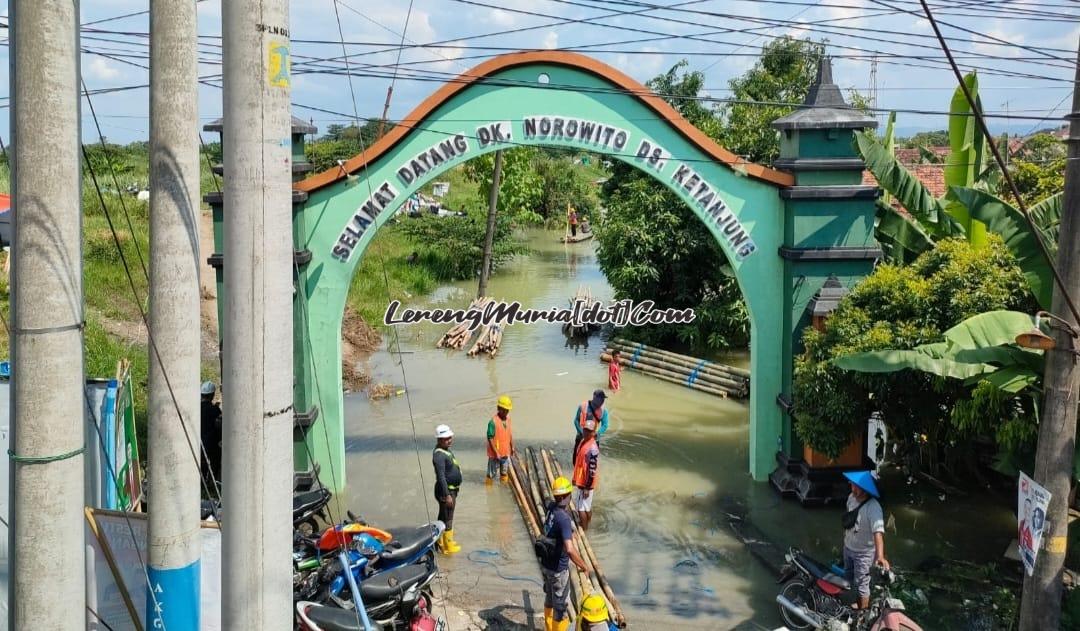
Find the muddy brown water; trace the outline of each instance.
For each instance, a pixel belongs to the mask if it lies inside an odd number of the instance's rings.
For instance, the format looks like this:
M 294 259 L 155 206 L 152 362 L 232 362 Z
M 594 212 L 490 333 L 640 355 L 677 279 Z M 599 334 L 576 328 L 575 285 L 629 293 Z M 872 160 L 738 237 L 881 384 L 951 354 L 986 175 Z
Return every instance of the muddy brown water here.
M 775 577 L 745 549 L 726 525 L 727 512 L 742 513 L 779 546 L 798 545 L 825 562 L 836 559 L 841 538 L 839 509 L 803 509 L 795 501 L 782 499 L 765 483 L 754 483 L 747 473 L 749 437 L 748 408 L 744 401 L 722 399 L 624 370 L 622 390 L 608 398 L 612 425 L 601 442 L 600 486 L 596 496 L 590 538 L 632 629 L 776 629 L 781 623 L 775 603 Z M 442 563 L 451 592 L 469 595 L 478 605 L 514 600 L 495 591 L 514 595 L 531 589 L 535 609 L 539 572 L 525 545 L 526 531 L 508 488 L 485 486 L 484 432 L 498 395 L 512 396 L 515 439 L 519 446 L 552 447 L 566 470 L 574 436 L 572 421 L 576 405 L 606 383 L 606 365 L 599 361 L 604 339 L 594 334 L 585 345 L 568 341 L 556 323 L 510 326 L 497 359 L 467 357 L 464 352 L 434 348 L 446 325 L 417 324 L 397 327 L 402 355 L 379 351 L 363 367 L 378 382 L 407 385 L 408 395 L 375 402 L 360 394 L 346 396 L 346 502 L 371 522 L 390 527 L 435 519 L 431 455 L 435 425 L 447 422 L 456 433 L 454 450 L 465 472 L 454 529 L 464 551 Z M 956 499 L 894 479 L 885 485 L 886 510 L 895 518 L 886 540 L 888 557 L 899 568 L 911 568 L 932 554 L 985 562 L 999 558 L 1015 529 L 1008 509 L 979 497 Z M 533 231 L 527 236 L 532 253 L 518 257 L 490 279 L 491 296 L 539 308 L 562 307 L 581 283 L 590 286 L 596 299 L 611 299 L 612 291 L 596 262 L 595 242 L 560 245 L 557 232 Z M 475 293 L 475 282 L 448 284 L 428 296 L 398 296 L 410 307 L 466 307 Z M 721 360 L 748 367 L 748 356 L 735 354 Z M 632 338 L 632 328 L 617 333 Z

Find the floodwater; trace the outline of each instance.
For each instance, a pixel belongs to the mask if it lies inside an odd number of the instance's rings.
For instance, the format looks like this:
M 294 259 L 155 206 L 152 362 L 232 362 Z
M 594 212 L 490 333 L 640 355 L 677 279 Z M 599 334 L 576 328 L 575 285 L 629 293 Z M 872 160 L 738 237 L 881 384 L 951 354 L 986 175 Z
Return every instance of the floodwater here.
M 776 578 L 742 546 L 725 524 L 728 512 L 743 514 L 779 546 L 798 545 L 825 562 L 837 559 L 841 538 L 839 509 L 803 509 L 794 501 L 780 498 L 767 483 L 754 483 L 747 473 L 749 434 L 746 402 L 722 399 L 625 370 L 622 390 L 608 398 L 612 426 L 601 441 L 600 486 L 596 496 L 590 540 L 633 629 L 776 629 L 781 623 L 775 604 Z M 435 342 L 449 326 L 424 324 L 397 327 L 402 355 L 379 351 L 364 366 L 377 382 L 407 385 L 409 395 L 374 402 L 361 395 L 346 396 L 347 502 L 372 523 L 388 526 L 422 522 L 435 517 L 431 455 L 435 425 L 446 422 L 456 431 L 454 450 L 465 472 L 454 529 L 464 552 L 441 563 L 457 593 L 503 589 L 510 594 L 532 589 L 534 609 L 543 608 L 535 599 L 539 571 L 526 546 L 526 532 L 510 490 L 503 486 L 485 487 L 485 430 L 498 394 L 510 395 L 516 444 L 552 447 L 566 470 L 574 436 L 572 421 L 576 405 L 606 383 L 606 365 L 599 360 L 604 341 L 594 334 L 585 345 L 570 345 L 556 323 L 510 326 L 497 359 L 466 357 L 465 352 L 435 349 Z M 898 501 L 885 509 L 894 517 L 886 541 L 888 557 L 899 568 L 911 568 L 932 554 L 985 562 L 1001 556 L 1015 531 L 1008 510 L 994 508 L 983 498 L 954 499 L 911 487 L 900 480 L 886 482 L 885 492 Z M 594 242 L 560 245 L 556 232 L 529 232 L 530 255 L 518 257 L 491 278 L 490 294 L 498 299 L 520 301 L 524 307 L 564 307 L 579 285 L 588 285 L 597 299 L 608 300 L 613 294 L 596 262 Z M 446 285 L 430 296 L 401 297 L 409 307 L 466 307 L 476 292 L 475 282 Z M 723 359 L 747 367 L 746 354 Z M 479 576 L 453 585 L 469 568 Z M 618 333 L 632 338 L 632 329 Z

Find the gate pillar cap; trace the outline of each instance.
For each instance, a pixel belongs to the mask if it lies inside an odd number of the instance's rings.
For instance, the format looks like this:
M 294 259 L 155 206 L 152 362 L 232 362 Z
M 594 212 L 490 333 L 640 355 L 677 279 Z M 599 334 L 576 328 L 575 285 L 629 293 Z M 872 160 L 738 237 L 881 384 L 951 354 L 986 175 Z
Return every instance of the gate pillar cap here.
M 772 122 L 773 127 L 780 130 L 823 129 L 855 129 L 876 128 L 878 124 L 874 118 L 854 109 L 846 103 L 838 86 L 832 80 L 831 58 L 823 57 L 819 64 L 816 79 L 810 87 L 803 105 L 793 112 Z

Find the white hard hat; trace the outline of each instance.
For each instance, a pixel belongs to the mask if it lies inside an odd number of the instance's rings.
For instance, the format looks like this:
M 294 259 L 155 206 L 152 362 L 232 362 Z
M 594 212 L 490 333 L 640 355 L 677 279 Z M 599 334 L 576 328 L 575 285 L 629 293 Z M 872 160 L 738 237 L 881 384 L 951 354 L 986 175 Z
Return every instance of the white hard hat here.
M 449 426 L 445 424 L 441 424 L 436 427 L 435 434 L 437 439 L 448 438 L 453 437 L 454 433 Z
M 201 395 L 213 395 L 215 391 L 215 384 L 211 381 L 206 381 L 201 384 Z

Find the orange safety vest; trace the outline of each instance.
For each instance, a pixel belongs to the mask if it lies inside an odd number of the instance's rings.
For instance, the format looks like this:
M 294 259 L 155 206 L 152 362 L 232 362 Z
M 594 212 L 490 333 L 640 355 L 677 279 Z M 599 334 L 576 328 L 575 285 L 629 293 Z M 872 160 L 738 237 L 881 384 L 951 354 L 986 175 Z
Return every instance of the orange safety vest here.
M 592 472 L 591 484 L 588 483 L 589 473 L 587 459 L 587 454 L 592 450 L 599 451 L 594 435 L 587 440 L 583 440 L 579 446 L 574 458 L 574 465 L 573 478 L 572 482 L 575 487 L 593 489 L 597 487 L 599 474 L 597 470 Z
M 579 420 L 579 427 L 583 429 L 585 420 L 588 418 L 590 406 L 590 401 L 587 400 L 582 402 L 578 410 Z M 601 421 L 603 417 L 602 411 L 598 417 L 594 410 L 592 416 L 596 424 L 595 431 L 599 432 Z
M 487 456 L 489 459 L 494 458 L 504 458 L 510 455 L 512 435 L 511 429 L 512 425 L 510 415 L 507 415 L 505 422 L 496 414 L 491 418 L 495 428 L 494 437 L 488 442 L 487 449 Z M 492 444 L 494 444 L 495 450 L 492 449 Z

